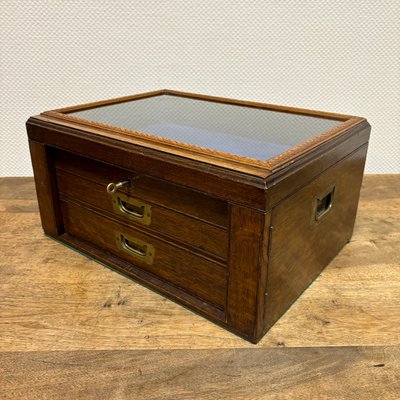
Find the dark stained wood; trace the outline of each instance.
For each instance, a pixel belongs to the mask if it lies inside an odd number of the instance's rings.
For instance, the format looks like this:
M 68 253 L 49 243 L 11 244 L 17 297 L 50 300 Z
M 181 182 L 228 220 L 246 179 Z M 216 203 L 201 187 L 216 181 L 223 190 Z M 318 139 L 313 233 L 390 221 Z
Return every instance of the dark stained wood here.
M 57 169 L 85 178 L 101 185 L 106 188 L 108 183 L 129 180 L 131 183 L 131 188 L 127 191 L 124 187 L 120 191 L 128 193 L 154 204 L 159 204 L 172 210 L 180 212 L 209 223 L 226 229 L 228 225 L 228 206 L 227 202 L 184 187 L 132 171 L 126 170 L 65 152 L 56 152 L 55 165 Z
M 209 155 L 196 152 L 195 156 L 188 157 L 187 152 L 170 146 L 166 146 L 159 144 L 155 141 L 150 144 L 139 137 L 133 137 L 128 133 L 123 133 L 115 132 L 113 128 L 99 128 L 89 124 L 84 124 L 73 121 L 63 121 L 60 126 L 60 120 L 54 116 L 41 114 L 30 118 L 28 122 L 34 125 L 51 127 L 55 125 L 59 128 L 63 127 L 75 130 L 82 131 L 106 138 L 117 140 L 143 147 L 148 154 L 157 155 L 157 152 L 167 152 L 171 157 L 165 157 L 165 160 L 171 160 L 174 162 L 182 161 L 183 157 L 186 166 L 193 165 L 198 165 L 199 162 L 204 163 L 203 168 L 207 169 L 210 164 L 214 166 L 220 167 L 220 175 L 229 175 L 232 180 L 246 183 L 248 180 L 248 175 L 253 177 L 255 183 L 258 178 L 264 178 L 266 173 L 265 167 L 244 164 L 212 157 Z M 213 168 L 209 169 L 212 173 Z M 156 151 L 154 154 L 152 150 Z
M 99 214 L 90 211 L 72 202 L 61 201 L 66 233 L 93 244 L 98 247 L 106 250 L 132 264 L 133 269 L 138 268 L 154 274 L 167 281 L 223 309 L 225 305 L 226 279 L 226 270 L 223 265 L 214 263 L 204 258 L 190 253 L 184 249 L 168 243 L 135 228 L 124 225 L 103 217 Z M 154 246 L 154 261 L 151 265 L 144 262 L 142 258 L 133 256 L 129 253 L 118 248 L 116 242 L 116 236 L 119 232 Z
M 96 135 L 84 131 L 42 122 L 32 119 L 27 122 L 29 127 L 28 134 L 31 139 L 48 144 L 52 146 L 79 154 L 83 154 L 87 157 L 97 160 L 158 178 L 203 192 L 217 197 L 228 198 L 238 203 L 248 206 L 261 209 L 265 208 L 265 199 L 264 192 L 265 184 L 263 179 L 253 175 L 247 175 L 183 158 L 159 152 L 136 145 L 128 141 L 115 140 Z
M 264 334 L 265 327 L 266 323 L 265 318 L 265 312 L 267 288 L 267 284 L 268 266 L 270 253 L 272 225 L 271 212 L 269 212 L 264 216 L 263 229 L 260 239 L 259 262 L 259 273 L 257 279 L 257 308 L 255 314 L 256 316 L 253 337 L 254 335 L 254 342 L 258 342 Z
M 0 376 L 0 397 L 5 400 L 46 399 L 86 399 L 107 400 L 131 398 L 140 399 L 225 399 L 229 400 L 244 399 L 248 400 L 269 399 L 343 399 L 356 398 L 360 400 L 381 399 L 397 399 L 400 392 L 400 349 L 396 347 L 322 347 L 313 349 L 305 348 L 262 349 L 223 349 L 141 350 L 33 352 L 25 353 L 12 352 L 0 353 L 0 362 L 3 372 Z
M 0 180 L 0 288 L 2 295 L 0 301 L 0 351 L 55 351 L 59 350 L 208 348 L 212 349 L 237 348 L 305 347 L 312 354 L 316 346 L 400 346 L 399 308 L 400 300 L 400 218 L 400 175 L 365 175 L 363 182 L 355 229 L 352 239 L 289 310 L 255 346 L 146 288 L 110 270 L 93 260 L 43 235 L 37 203 L 33 178 L 4 178 Z M 196 299 L 183 292 L 177 292 L 175 287 L 175 293 L 180 304 L 195 304 Z M 138 280 L 160 291 L 152 274 Z M 110 263 L 109 253 L 103 251 L 102 262 Z M 71 245 L 83 252 L 85 248 L 75 240 Z M 210 306 L 210 314 L 219 310 Z M 285 376 L 282 370 L 279 376 Z
M 33 169 L 35 177 L 35 182 L 42 224 L 44 231 L 52 235 L 59 235 L 63 232 L 62 219 L 59 208 L 59 204 L 57 198 L 57 191 L 54 172 L 54 161 L 50 153 L 50 150 L 42 143 L 38 143 L 30 140 L 29 145 Z
M 165 94 L 264 108 L 341 120 L 337 126 L 269 160 L 254 160 L 171 141 L 134 131 L 94 123 L 62 114 L 85 106 L 61 110 L 30 118 L 27 124 L 30 141 L 35 144 L 32 154 L 44 229 L 47 234 L 128 275 L 187 306 L 250 341 L 257 342 L 348 241 L 352 235 L 370 130 L 368 122 L 363 118 L 259 104 L 171 91 L 162 91 L 135 96 L 134 98 Z M 129 221 L 114 212 L 105 190 L 107 183 L 131 180 L 131 189 L 120 189 L 125 194 L 137 198 L 153 206 L 153 222 L 148 226 Z M 155 248 L 154 262 L 127 253 L 115 240 L 118 232 L 139 241 L 139 250 Z M 314 216 L 315 212 L 322 213 L 329 201 L 322 198 L 333 188 L 333 206 L 318 222 Z M 123 98 L 88 105 L 92 107 L 133 99 Z
M 253 345 L 155 293 L 44 236 L 41 228 L 33 178 L 0 178 L 0 359 L 0 398 L 5 400 L 46 399 L 203 399 L 251 400 L 260 399 L 398 399 L 400 390 L 400 330 L 399 319 L 400 289 L 400 218 L 400 175 L 366 175 L 363 180 L 361 195 L 353 238 L 310 287 L 257 345 Z
M 229 326 L 233 326 L 244 336 L 255 342 L 255 328 L 257 317 L 257 287 L 260 274 L 260 260 L 262 251 L 261 246 L 263 242 L 261 239 L 265 222 L 265 215 L 249 209 L 231 206 L 230 239 L 230 252 L 228 268 L 229 278 L 228 282 L 227 303 L 227 322 Z M 268 217 L 266 220 L 268 225 Z
M 151 206 L 151 223 L 144 225 L 123 215 L 117 214 L 114 210 L 111 196 L 105 191 L 105 185 L 101 185 L 73 175 L 58 170 L 57 179 L 60 196 L 65 198 L 69 198 L 80 203 L 84 207 L 90 207 L 111 217 L 117 219 L 126 224 L 130 224 L 137 227 L 147 229 L 154 234 L 160 233 L 195 247 L 195 251 L 203 251 L 212 256 L 217 256 L 223 259 L 227 259 L 228 245 L 228 235 L 226 230 L 219 228 L 196 219 L 163 207 L 136 196 L 131 196 L 128 198 L 138 199 Z
M 56 239 L 63 243 L 85 255 L 89 256 L 92 259 L 99 261 L 105 266 L 122 273 L 125 281 L 127 275 L 147 288 L 152 289 L 174 301 L 183 305 L 214 322 L 221 325 L 225 319 L 225 311 L 218 307 L 207 302 L 185 290 L 151 273 L 144 269 L 136 267 L 135 265 L 107 251 L 88 242 L 65 233 Z M 108 300 L 100 306 L 103 307 L 109 307 Z M 168 299 L 164 298 L 158 307 L 162 309 L 162 303 Z M 139 303 L 138 309 L 145 311 Z M 144 340 L 151 336 L 145 335 Z
M 272 231 L 270 257 L 268 269 L 267 294 L 265 312 L 265 331 L 269 328 L 287 309 L 294 301 L 351 238 L 356 214 L 365 161 L 367 147 L 363 146 L 355 152 L 348 156 L 273 209 L 272 214 Z M 317 223 L 314 218 L 315 211 L 313 205 L 314 200 L 334 186 L 334 195 L 331 209 Z
M 324 171 L 342 159 L 344 155 L 349 154 L 368 142 L 371 128 L 369 126 L 364 128 L 355 130 L 348 135 L 342 138 L 342 141 L 336 141 L 329 146 L 327 145 L 324 149 L 318 148 L 314 150 L 314 157 L 308 157 L 304 160 L 300 159 L 286 168 L 269 175 L 266 181 L 267 189 L 267 209 L 272 208 L 280 201 L 294 193 Z

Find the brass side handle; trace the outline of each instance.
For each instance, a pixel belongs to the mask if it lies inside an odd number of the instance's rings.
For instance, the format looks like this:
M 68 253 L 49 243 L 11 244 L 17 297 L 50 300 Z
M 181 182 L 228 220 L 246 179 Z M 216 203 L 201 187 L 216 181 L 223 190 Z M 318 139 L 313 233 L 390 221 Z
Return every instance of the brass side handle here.
M 127 180 L 128 181 L 117 182 L 119 183 L 114 183 L 112 182 L 108 184 L 106 189 L 109 194 L 111 195 L 115 193 L 118 189 L 124 186 L 129 185 L 130 182 Z
M 137 259 L 150 265 L 153 264 L 154 257 L 155 253 L 154 246 L 139 239 L 126 234 L 117 233 L 116 238 L 116 242 L 119 249 L 124 251 L 135 257 Z

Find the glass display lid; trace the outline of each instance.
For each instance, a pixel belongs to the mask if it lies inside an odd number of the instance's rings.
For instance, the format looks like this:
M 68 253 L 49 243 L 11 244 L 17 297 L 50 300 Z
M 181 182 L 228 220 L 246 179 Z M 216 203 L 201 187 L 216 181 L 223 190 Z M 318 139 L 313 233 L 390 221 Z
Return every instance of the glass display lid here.
M 286 153 L 293 148 L 309 146 L 347 127 L 349 121 L 355 123 L 358 118 L 339 114 L 326 113 L 271 105 L 164 90 L 119 99 L 66 108 L 45 113 L 51 115 L 62 114 L 65 119 L 90 124 L 102 128 L 114 128 L 122 132 L 129 132 L 142 139 L 155 140 L 174 146 L 181 147 L 194 151 L 202 151 L 230 159 L 252 160 L 254 164 L 269 166 L 267 161 Z

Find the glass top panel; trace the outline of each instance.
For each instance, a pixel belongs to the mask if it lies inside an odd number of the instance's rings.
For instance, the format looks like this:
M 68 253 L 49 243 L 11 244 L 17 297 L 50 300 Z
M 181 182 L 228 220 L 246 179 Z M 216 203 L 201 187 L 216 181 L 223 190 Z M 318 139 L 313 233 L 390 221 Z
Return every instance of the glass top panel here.
M 68 113 L 72 115 L 91 121 L 146 133 L 165 138 L 228 153 L 263 161 L 271 158 L 341 123 L 342 121 L 276 111 L 168 95 L 160 95 Z

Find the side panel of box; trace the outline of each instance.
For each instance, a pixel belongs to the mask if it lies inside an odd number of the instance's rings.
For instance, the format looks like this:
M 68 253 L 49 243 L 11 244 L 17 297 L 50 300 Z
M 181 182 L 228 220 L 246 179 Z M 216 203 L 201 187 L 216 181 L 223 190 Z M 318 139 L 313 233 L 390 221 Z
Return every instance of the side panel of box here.
M 41 143 L 29 140 L 29 145 L 34 175 L 42 226 L 46 234 L 56 237 L 63 232 L 62 219 L 61 212 L 59 207 L 56 183 L 54 169 L 54 162 L 53 155 L 49 147 Z
M 366 144 L 331 167 L 292 195 L 281 202 L 272 210 L 272 229 L 267 277 L 267 286 L 264 313 L 264 332 L 268 330 L 310 284 L 351 238 L 355 220 L 359 197 L 367 149 Z

